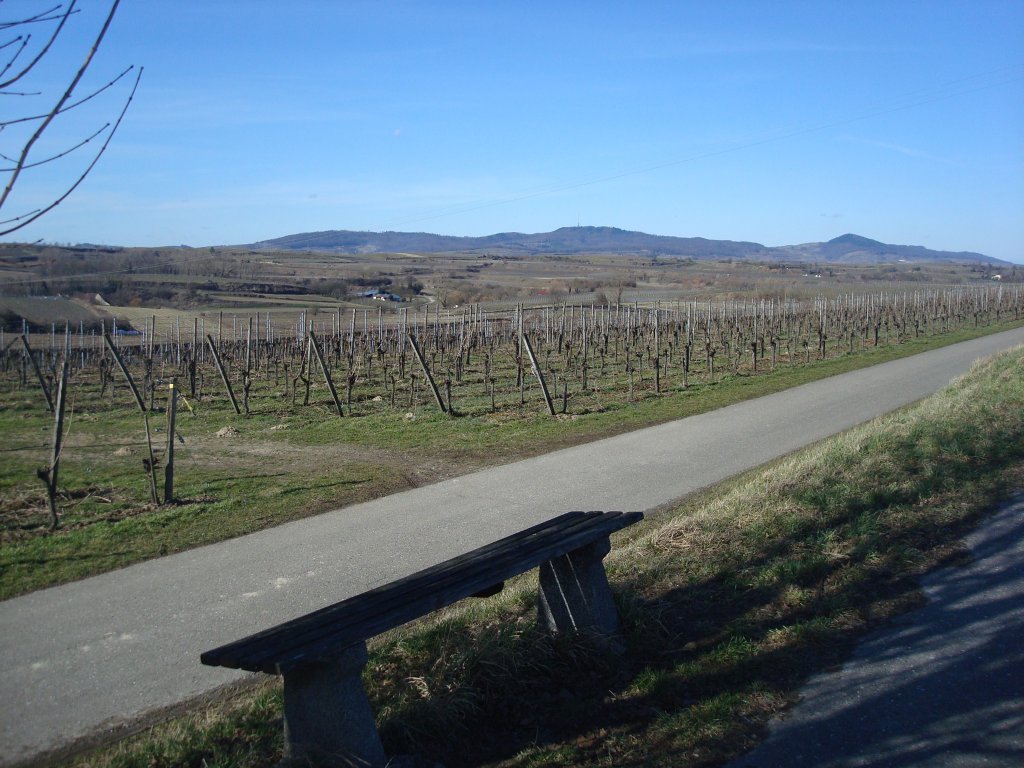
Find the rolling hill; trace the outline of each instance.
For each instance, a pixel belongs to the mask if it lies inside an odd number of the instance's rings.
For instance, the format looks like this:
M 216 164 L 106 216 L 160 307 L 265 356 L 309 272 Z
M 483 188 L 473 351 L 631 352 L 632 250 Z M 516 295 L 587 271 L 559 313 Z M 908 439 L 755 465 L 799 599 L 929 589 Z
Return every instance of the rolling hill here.
M 891 245 L 854 234 L 846 234 L 825 242 L 770 247 L 754 242 L 654 235 L 610 227 L 563 227 L 552 232 L 528 234 L 509 232 L 480 237 L 461 237 L 423 233 L 334 230 L 295 234 L 250 244 L 246 247 L 261 250 L 303 250 L 347 253 L 410 252 L 414 253 L 477 252 L 488 255 L 611 253 L 644 255 L 656 257 L 706 259 L 736 259 L 762 261 L 803 261 L 845 263 L 884 263 L 902 261 L 942 261 L 1005 264 L 1009 263 L 980 253 L 940 251 L 912 245 Z

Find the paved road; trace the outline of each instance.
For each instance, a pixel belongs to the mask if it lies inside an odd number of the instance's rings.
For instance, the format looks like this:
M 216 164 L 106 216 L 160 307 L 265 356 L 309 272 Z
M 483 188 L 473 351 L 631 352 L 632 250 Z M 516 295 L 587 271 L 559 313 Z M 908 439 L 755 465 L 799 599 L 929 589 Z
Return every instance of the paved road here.
M 824 380 L 717 411 L 464 476 L 231 540 L 0 603 L 0 660 L 0 765 L 15 764 L 145 713 L 186 700 L 237 678 L 240 673 L 200 666 L 199 652 L 412 572 L 571 509 L 631 509 L 648 510 L 927 395 L 968 369 L 974 359 L 1024 342 L 1022 328 Z
M 1024 557 L 1024 498 L 1021 494 L 966 539 L 975 559 L 966 567 L 937 570 L 921 583 L 929 604 L 868 636 L 841 671 L 815 676 L 801 692 L 801 701 L 788 715 L 772 724 L 769 738 L 757 749 L 731 764 L 728 768 L 777 768 L 781 766 L 824 768 L 883 766 L 890 768 L 1018 768 L 1024 764 Z

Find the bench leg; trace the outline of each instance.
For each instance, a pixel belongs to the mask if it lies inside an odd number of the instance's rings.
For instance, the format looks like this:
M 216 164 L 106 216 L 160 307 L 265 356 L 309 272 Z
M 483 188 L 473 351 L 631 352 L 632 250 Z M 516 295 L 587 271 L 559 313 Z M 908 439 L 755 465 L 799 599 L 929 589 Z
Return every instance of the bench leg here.
M 601 560 L 610 552 L 610 541 L 606 538 L 542 564 L 539 570 L 539 612 L 541 620 L 551 632 L 589 631 L 611 636 L 618 628 L 618 614 Z
M 310 664 L 284 674 L 285 762 L 307 762 L 312 759 L 334 765 L 377 768 L 386 764 L 387 760 L 377 730 L 373 713 L 361 681 L 361 673 L 368 659 L 365 642 L 347 649 L 330 661 Z

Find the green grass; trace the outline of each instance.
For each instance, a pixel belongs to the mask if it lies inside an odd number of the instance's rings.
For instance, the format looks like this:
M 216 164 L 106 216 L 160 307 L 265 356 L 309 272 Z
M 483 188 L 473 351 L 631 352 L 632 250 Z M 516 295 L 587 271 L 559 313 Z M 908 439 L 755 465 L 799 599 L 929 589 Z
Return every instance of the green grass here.
M 865 630 L 921 602 L 914 578 L 931 567 L 960 559 L 959 539 L 1010 491 L 1024 487 L 1024 348 L 983 362 L 940 394 L 716 487 L 620 536 L 606 562 L 623 617 L 626 652 L 618 656 L 590 637 L 550 637 L 539 631 L 534 618 L 535 583 L 528 577 L 515 581 L 497 598 L 454 606 L 431 621 L 386 636 L 374 644 L 365 679 L 389 753 L 414 752 L 451 766 L 717 766 L 757 742 L 769 717 L 791 702 L 809 674 L 840 662 Z M 266 685 L 211 708 L 202 708 L 79 761 L 79 766 L 271 766 L 281 757 L 280 700 L 276 687 Z
M 662 395 L 638 390 L 632 403 L 613 393 L 600 391 L 570 401 L 569 415 L 553 419 L 545 414 L 536 391 L 524 408 L 507 404 L 492 414 L 488 405 L 455 402 L 467 415 L 450 419 L 431 405 L 392 409 L 368 400 L 355 404 L 354 415 L 338 418 L 324 388 L 315 389 L 311 407 L 293 409 L 272 386 L 254 404 L 250 417 L 236 416 L 217 382 L 207 383 L 207 395 L 189 409 L 180 405 L 177 431 L 186 441 L 177 447 L 176 497 L 184 502 L 164 509 L 151 506 L 147 478 L 142 466 L 145 449 L 142 421 L 124 384 L 102 399 L 89 387 L 72 388 L 67 441 L 60 468 L 62 528 L 52 535 L 46 531 L 45 496 L 34 471 L 47 463 L 51 421 L 34 389 L 0 391 L 0 430 L 8 440 L 0 472 L 0 599 L 228 538 L 464 472 L 704 412 L 830 376 L 1015 326 L 1006 324 L 938 336 L 926 336 L 805 365 L 780 365 L 773 372 L 754 375 L 724 375 L 712 384 L 699 382 L 682 391 L 675 385 Z M 165 438 L 163 414 L 155 413 L 150 419 L 159 458 Z M 225 427 L 237 432 L 228 438 L 216 437 Z M 126 457 L 114 454 L 118 448 L 134 451 Z
M 225 476 L 198 468 L 187 473 L 187 481 L 178 485 L 178 502 L 162 507 L 129 505 L 84 499 L 78 509 L 66 503 L 62 528 L 55 534 L 28 536 L 20 540 L 11 537 L 0 550 L 0 599 L 51 583 L 61 583 L 219 540 L 239 536 L 295 518 L 297 503 L 310 512 L 330 508 L 345 490 L 353 500 L 371 498 L 388 489 L 387 480 L 372 464 L 350 464 L 315 476 L 299 471 L 266 474 L 256 471 Z M 136 485 L 138 494 L 145 493 L 143 480 L 133 475 L 124 483 Z M 96 488 L 96 494 L 110 493 L 116 497 L 117 489 Z

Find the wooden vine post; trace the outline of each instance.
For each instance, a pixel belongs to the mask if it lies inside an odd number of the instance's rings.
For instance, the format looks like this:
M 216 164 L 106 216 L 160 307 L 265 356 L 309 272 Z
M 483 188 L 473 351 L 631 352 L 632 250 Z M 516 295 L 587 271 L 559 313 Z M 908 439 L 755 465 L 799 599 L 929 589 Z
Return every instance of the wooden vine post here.
M 113 358 L 125 377 L 136 402 L 142 413 L 146 412 L 144 401 L 130 372 L 113 343 L 108 333 L 104 333 L 103 338 L 105 343 Z
M 540 385 L 549 415 L 554 416 L 556 415 L 552 400 L 540 366 L 537 361 L 533 350 L 527 335 L 521 331 L 520 336 L 524 347 L 528 355 L 533 371 Z
M 167 410 L 167 440 L 164 473 L 164 504 L 171 504 L 174 499 L 174 442 L 176 434 L 176 421 L 177 391 L 176 382 L 172 381 L 169 385 L 169 394 Z
M 103 337 L 106 346 L 118 366 L 124 375 L 132 392 L 138 407 L 143 417 L 148 455 L 148 459 L 144 463 L 149 481 L 152 502 L 158 505 L 160 502 L 158 493 L 156 476 L 157 468 L 152 446 L 152 440 L 147 409 L 131 374 L 126 366 L 108 334 L 104 332 Z
M 52 532 L 58 527 L 59 519 L 56 501 L 59 462 L 62 448 L 63 429 L 69 362 L 65 355 L 58 384 L 57 399 L 50 465 L 46 468 L 37 470 L 36 475 L 46 485 L 47 500 L 50 519 L 49 528 Z
M 250 415 L 249 402 L 250 391 L 252 384 L 252 330 L 253 326 L 252 319 L 250 316 L 248 323 L 246 342 L 245 365 L 243 375 L 243 403 L 246 416 Z
M 442 413 L 449 413 L 440 393 L 435 381 L 428 367 L 420 349 L 415 339 L 411 333 L 407 333 L 407 337 L 416 357 L 432 391 L 433 395 L 438 406 Z
M 344 417 L 344 412 L 327 364 L 325 361 L 319 342 L 314 334 L 311 323 L 310 326 L 309 337 L 312 348 L 323 373 L 330 392 L 339 416 Z
M 26 334 L 20 336 L 25 352 L 41 388 L 47 403 L 47 408 L 50 413 L 54 412 L 54 406 L 50 392 L 45 380 L 39 368 Z
M 237 415 L 241 415 L 241 411 L 231 385 L 230 380 L 224 367 L 216 346 L 211 334 L 207 334 L 207 342 L 215 361 L 216 366 L 227 391 L 235 411 Z

